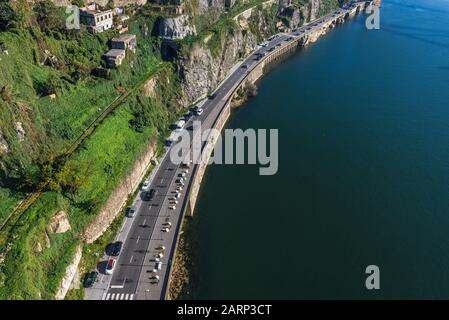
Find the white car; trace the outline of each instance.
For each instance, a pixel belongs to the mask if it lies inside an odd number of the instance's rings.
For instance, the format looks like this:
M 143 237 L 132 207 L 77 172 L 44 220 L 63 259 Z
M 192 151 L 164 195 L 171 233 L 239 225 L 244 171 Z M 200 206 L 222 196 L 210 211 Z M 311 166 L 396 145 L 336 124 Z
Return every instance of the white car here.
M 203 112 L 203 109 L 202 108 L 198 108 L 197 110 L 196 108 L 195 114 L 196 116 L 200 116 Z
M 142 191 L 149 191 L 150 186 L 150 182 L 148 181 L 144 181 L 143 185 L 142 186 Z
M 116 262 L 116 260 L 112 258 L 109 258 L 106 268 L 105 273 L 109 275 L 112 275 L 115 268 Z

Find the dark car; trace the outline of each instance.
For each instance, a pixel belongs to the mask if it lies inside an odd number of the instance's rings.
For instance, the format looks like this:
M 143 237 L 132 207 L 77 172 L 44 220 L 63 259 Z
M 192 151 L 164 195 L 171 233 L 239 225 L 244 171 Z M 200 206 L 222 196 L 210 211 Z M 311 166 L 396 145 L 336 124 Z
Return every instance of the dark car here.
M 118 241 L 114 243 L 112 247 L 111 254 L 113 256 L 118 256 L 120 254 L 123 243 L 124 242 Z
M 151 201 L 154 197 L 156 195 L 156 191 L 155 189 L 151 189 L 151 190 L 145 193 L 144 198 L 145 201 Z
M 189 110 L 189 112 L 185 113 L 182 118 L 187 122 L 192 116 L 192 114 Z
M 84 281 L 84 286 L 85 288 L 89 288 L 93 286 L 93 285 L 96 281 L 98 276 L 98 272 L 94 271 L 91 272 L 86 274 Z
M 214 93 L 212 94 L 211 94 L 207 97 L 210 99 L 214 99 L 216 96 L 216 94 Z

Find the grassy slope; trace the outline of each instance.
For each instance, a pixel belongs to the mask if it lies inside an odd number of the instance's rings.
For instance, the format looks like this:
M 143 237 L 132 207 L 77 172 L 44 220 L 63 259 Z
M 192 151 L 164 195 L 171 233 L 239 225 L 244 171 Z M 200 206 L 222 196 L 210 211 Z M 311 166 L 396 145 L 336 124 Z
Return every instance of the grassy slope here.
M 6 299 L 17 298 L 51 298 L 55 291 L 76 245 L 79 241 L 75 235 L 86 227 L 94 218 L 96 213 L 112 191 L 129 171 L 135 160 L 140 155 L 158 127 L 165 127 L 173 117 L 164 107 L 155 103 L 152 108 L 155 121 L 154 126 L 146 127 L 143 132 L 137 132 L 129 126 L 129 120 L 134 117 L 129 105 L 124 105 L 111 116 L 107 118 L 104 122 L 85 143 L 77 154 L 68 162 L 66 166 L 76 166 L 84 183 L 75 196 L 68 196 L 63 193 L 48 192 L 35 204 L 27 212 L 24 219 L 20 221 L 21 227 L 15 229 L 14 235 L 18 237 L 14 242 L 13 248 L 7 257 L 1 272 L 0 279 L 6 280 L 0 288 L 0 298 Z M 45 237 L 45 227 L 49 218 L 60 210 L 65 210 L 68 214 L 73 229 L 69 232 L 62 235 L 50 235 L 51 247 L 40 253 L 35 253 L 34 249 L 37 242 Z M 95 200 L 96 208 L 87 208 L 82 204 L 91 199 Z M 129 104 L 135 102 L 131 100 Z
M 45 81 L 52 74 L 60 78 L 66 76 L 64 72 L 34 63 L 33 56 L 37 54 L 33 35 L 25 33 L 19 35 L 8 32 L 0 33 L 0 41 L 10 50 L 9 60 L 0 65 L 0 70 L 9 76 L 0 80 L 0 85 L 12 84 L 15 94 L 13 103 L 2 103 L 1 107 L 8 115 L 2 114 L 0 125 L 7 136 L 11 149 L 20 162 L 33 163 L 33 156 L 22 155 L 20 151 L 27 151 L 30 155 L 37 150 L 26 150 L 29 140 L 19 144 L 10 125 L 12 121 L 26 120 L 31 129 L 26 131 L 38 137 L 42 150 L 51 154 L 74 140 L 82 131 L 119 93 L 117 89 L 129 90 L 152 75 L 158 78 L 155 98 L 136 97 L 141 95 L 139 89 L 128 96 L 116 110 L 96 130 L 66 164 L 63 168 L 75 173 L 82 183 L 76 193 L 60 189 L 55 192 L 47 192 L 27 210 L 11 234 L 12 246 L 0 271 L 0 299 L 47 299 L 52 298 L 79 241 L 78 235 L 93 219 L 112 191 L 129 171 L 136 159 L 140 157 L 148 142 L 157 132 L 163 133 L 175 116 L 172 111 L 176 109 L 177 93 L 176 78 L 170 65 L 161 65 L 153 39 L 141 37 L 140 31 L 152 26 L 152 19 L 137 19 L 131 23 L 131 32 L 138 34 L 139 48 L 137 54 L 130 54 L 122 67 L 112 73 L 112 81 L 88 78 L 72 86 L 66 82 L 55 100 L 37 96 L 33 86 L 36 81 Z M 60 210 L 67 211 L 72 228 L 69 232 L 57 235 L 49 234 L 51 247 L 38 254 L 35 249 L 38 242 L 45 247 L 48 219 Z M 4 188 L 0 189 L 2 219 L 15 204 L 22 194 Z M 146 125 L 138 132 L 129 124 L 136 116 L 136 104 L 147 110 Z M 66 55 L 66 41 L 46 40 L 53 54 Z M 85 34 L 88 40 L 96 49 L 89 51 L 89 55 L 103 53 L 104 39 L 94 39 L 98 36 Z M 34 113 L 32 119 L 22 119 L 24 112 L 15 112 L 13 108 L 18 102 L 25 105 Z M 19 64 L 18 74 L 14 73 Z

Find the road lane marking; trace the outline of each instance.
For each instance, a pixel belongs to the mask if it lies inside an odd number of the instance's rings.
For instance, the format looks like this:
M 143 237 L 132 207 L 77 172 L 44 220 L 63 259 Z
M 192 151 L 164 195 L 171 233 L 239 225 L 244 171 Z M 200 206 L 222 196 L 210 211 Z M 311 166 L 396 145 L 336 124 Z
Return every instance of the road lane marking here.
M 146 222 L 146 219 L 144 219 L 143 224 L 144 226 Z
M 125 286 L 123 285 L 111 285 L 110 288 L 113 289 L 121 289 Z
M 139 243 L 140 237 L 139 235 L 136 242 L 137 243 Z
M 133 259 L 133 256 L 131 256 L 129 263 L 131 263 Z

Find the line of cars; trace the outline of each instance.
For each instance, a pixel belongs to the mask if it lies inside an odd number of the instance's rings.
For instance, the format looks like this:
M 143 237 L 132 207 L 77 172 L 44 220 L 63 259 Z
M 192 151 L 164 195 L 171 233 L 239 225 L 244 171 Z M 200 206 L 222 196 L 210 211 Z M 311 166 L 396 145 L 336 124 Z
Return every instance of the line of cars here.
M 180 167 L 182 170 L 178 174 L 175 181 L 176 185 L 175 189 L 172 193 L 175 195 L 168 197 L 169 205 L 169 212 L 175 210 L 182 191 L 185 185 L 185 182 L 190 171 L 191 165 L 191 161 L 187 163 L 181 163 Z M 155 285 L 159 283 L 160 278 L 157 273 L 162 270 L 162 259 L 164 255 L 166 247 L 160 244 L 156 249 L 157 253 L 155 255 L 153 260 L 149 260 L 155 262 L 155 266 L 151 272 L 150 283 Z M 170 221 L 170 217 L 166 217 L 164 223 L 162 223 L 162 227 L 161 231 L 165 233 L 171 232 L 172 224 Z
M 108 254 L 109 251 L 109 258 L 106 264 L 105 269 L 105 274 L 112 275 L 113 272 L 115 268 L 117 261 L 114 257 L 118 257 L 121 251 L 123 244 L 123 242 L 119 241 L 117 241 L 107 246 L 106 250 Z M 83 285 L 86 289 L 92 287 L 97 280 L 99 275 L 99 271 L 91 271 L 85 275 Z
M 185 124 L 189 121 L 192 116 L 200 116 L 204 111 L 201 107 L 197 106 L 196 106 L 192 108 L 181 117 L 176 123 L 172 124 L 170 128 L 173 130 L 169 137 L 167 138 L 165 142 L 165 146 L 169 147 L 173 145 L 173 143 L 177 141 L 179 136 L 179 134 L 184 128 Z
M 123 245 L 123 241 L 117 241 L 109 245 L 106 249 L 106 253 L 109 257 L 106 264 L 104 272 L 108 275 L 112 275 L 115 269 L 117 262 L 117 258 L 120 254 Z M 143 192 L 143 197 L 145 201 L 151 201 L 158 192 L 154 189 L 150 189 L 151 184 L 149 180 L 145 180 L 142 185 L 141 189 Z M 85 275 L 83 284 L 85 288 L 91 288 L 97 280 L 99 275 L 98 271 L 91 271 Z M 137 207 L 133 206 L 128 209 L 126 215 L 129 218 L 133 218 L 137 211 Z

